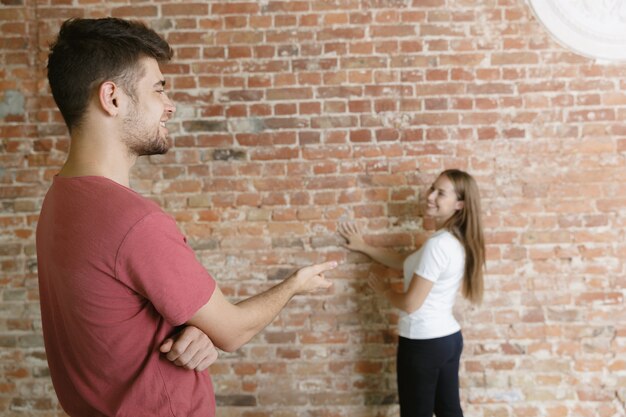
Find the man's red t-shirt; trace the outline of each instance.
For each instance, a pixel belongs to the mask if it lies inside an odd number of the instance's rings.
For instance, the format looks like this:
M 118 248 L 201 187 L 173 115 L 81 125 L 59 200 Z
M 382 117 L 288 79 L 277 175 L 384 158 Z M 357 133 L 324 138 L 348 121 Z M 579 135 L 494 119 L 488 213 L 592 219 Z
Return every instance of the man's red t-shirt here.
M 37 249 L 40 295 L 45 346 L 52 379 L 59 400 L 65 411 L 72 416 L 215 416 L 214 393 L 209 373 L 186 370 L 173 364 L 159 352 L 159 345 L 210 300 L 216 284 L 197 259 L 171 217 L 165 214 L 158 205 L 128 188 L 102 177 L 78 177 L 66 178 L 56 176 L 44 200 L 37 230 Z

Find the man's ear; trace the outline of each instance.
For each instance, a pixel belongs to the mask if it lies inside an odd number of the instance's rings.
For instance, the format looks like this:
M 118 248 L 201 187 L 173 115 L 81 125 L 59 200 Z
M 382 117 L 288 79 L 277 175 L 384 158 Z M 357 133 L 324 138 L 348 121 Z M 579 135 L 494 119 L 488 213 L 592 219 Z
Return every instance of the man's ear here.
M 106 81 L 100 85 L 98 91 L 98 95 L 99 103 L 103 111 L 109 115 L 113 117 L 117 116 L 120 110 L 120 89 L 114 82 L 110 81 Z

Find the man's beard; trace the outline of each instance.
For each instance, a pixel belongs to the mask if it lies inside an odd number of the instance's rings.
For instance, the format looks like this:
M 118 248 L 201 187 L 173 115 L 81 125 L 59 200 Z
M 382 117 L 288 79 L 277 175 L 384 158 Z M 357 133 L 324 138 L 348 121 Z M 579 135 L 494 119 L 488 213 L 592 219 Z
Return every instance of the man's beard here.
M 142 124 L 136 113 L 132 113 L 129 117 L 124 119 L 124 142 L 126 143 L 129 153 L 134 156 L 140 156 L 159 155 L 167 153 L 170 147 L 169 141 L 167 137 L 161 135 L 158 126 L 155 131 L 150 132 L 149 128 Z

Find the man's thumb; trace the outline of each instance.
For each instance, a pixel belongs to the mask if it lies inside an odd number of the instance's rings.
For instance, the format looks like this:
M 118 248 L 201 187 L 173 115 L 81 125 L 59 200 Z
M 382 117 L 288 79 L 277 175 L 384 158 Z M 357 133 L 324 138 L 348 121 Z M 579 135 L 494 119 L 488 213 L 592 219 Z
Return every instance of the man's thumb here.
M 171 349 L 173 345 L 173 339 L 169 338 L 164 341 L 164 342 L 160 347 L 160 351 L 163 353 L 168 353 Z

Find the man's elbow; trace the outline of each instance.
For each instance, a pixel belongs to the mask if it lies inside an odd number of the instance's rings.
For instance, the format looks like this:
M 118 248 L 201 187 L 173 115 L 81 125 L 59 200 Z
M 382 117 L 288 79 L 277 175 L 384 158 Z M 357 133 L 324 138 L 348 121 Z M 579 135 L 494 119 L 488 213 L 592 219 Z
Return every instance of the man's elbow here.
M 223 351 L 228 353 L 232 353 L 239 349 L 240 346 L 232 343 L 228 343 L 230 344 L 222 344 L 217 346 L 219 349 Z
M 198 327 L 205 335 L 209 337 L 214 347 L 222 351 L 226 352 L 231 353 L 235 351 L 241 347 L 243 343 L 240 342 L 237 337 L 232 337 L 228 335 L 221 334 L 214 329 L 210 329 L 202 325 L 202 323 L 193 323 L 189 322 L 188 324 Z
M 232 353 L 239 349 L 242 345 L 241 343 L 234 339 L 230 339 L 232 340 L 214 340 L 213 342 L 216 347 L 222 351 L 229 353 Z
M 221 350 L 225 352 L 232 353 L 241 348 L 244 344 L 248 342 L 250 338 L 245 335 L 241 334 L 242 335 L 237 335 L 232 337 L 227 340 L 221 340 L 217 343 L 214 342 L 215 346 Z

